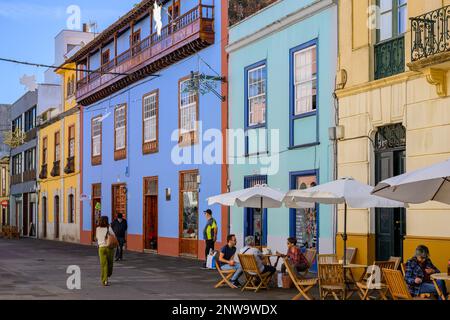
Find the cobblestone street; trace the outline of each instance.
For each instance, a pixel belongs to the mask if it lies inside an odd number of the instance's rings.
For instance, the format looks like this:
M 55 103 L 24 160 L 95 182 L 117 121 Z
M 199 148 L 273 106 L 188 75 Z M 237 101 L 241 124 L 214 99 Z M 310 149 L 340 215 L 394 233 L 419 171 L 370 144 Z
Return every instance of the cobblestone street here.
M 216 271 L 202 270 L 200 262 L 195 260 L 129 252 L 125 252 L 124 262 L 115 263 L 110 287 L 102 287 L 99 278 L 100 270 L 96 248 L 92 247 L 50 241 L 26 239 L 14 240 L 8 240 L 0 239 L 0 299 L 104 299 L 158 299 L 201 300 L 208 299 L 212 300 L 231 299 L 268 299 L 272 300 L 281 299 L 289 300 L 297 293 L 293 290 L 273 289 L 256 293 L 252 292 L 243 292 L 226 288 L 214 289 L 214 285 L 218 280 L 219 276 Z M 81 290 L 71 290 L 67 289 L 66 281 L 70 275 L 65 272 L 70 265 L 78 265 L 81 269 Z

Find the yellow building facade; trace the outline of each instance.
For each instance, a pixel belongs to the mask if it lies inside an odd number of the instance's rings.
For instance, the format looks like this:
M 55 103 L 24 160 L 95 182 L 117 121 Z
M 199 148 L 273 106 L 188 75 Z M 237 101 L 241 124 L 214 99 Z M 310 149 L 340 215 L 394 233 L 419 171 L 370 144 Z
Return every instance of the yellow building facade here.
M 448 94 L 450 59 L 449 43 L 443 46 L 439 39 L 440 32 L 449 32 L 449 24 L 439 23 L 441 18 L 448 19 L 450 1 L 434 0 L 340 0 L 339 5 L 339 55 L 336 93 L 339 104 L 339 125 L 343 127 L 343 136 L 338 142 L 338 177 L 351 176 L 360 181 L 373 185 L 383 179 L 445 160 L 450 158 L 450 98 Z M 370 264 L 377 260 L 384 260 L 392 256 L 402 256 L 405 261 L 413 255 L 417 245 L 424 244 L 429 247 L 433 262 L 444 272 L 447 268 L 447 262 L 450 258 L 450 207 L 439 203 L 426 203 L 419 205 L 412 205 L 407 209 L 372 209 L 368 210 L 350 209 L 348 216 L 348 246 L 357 248 L 356 263 Z M 337 252 L 342 255 L 343 208 L 339 208 L 338 221 Z
M 76 103 L 75 94 L 76 83 L 75 71 L 58 68 L 57 72 L 61 77 L 61 84 L 63 107 L 55 114 L 55 110 L 48 110 L 47 114 L 41 115 L 44 119 L 44 123 L 41 127 L 39 135 L 40 172 L 39 177 L 40 204 L 39 209 L 40 233 L 41 238 L 45 238 L 71 242 L 80 242 L 80 211 L 79 204 L 80 164 L 79 158 L 80 144 L 80 113 Z M 63 67 L 69 69 L 75 69 L 75 65 L 67 64 Z
M 9 157 L 0 158 L 0 226 L 8 225 L 10 224 L 9 215 L 9 210 L 10 180 Z

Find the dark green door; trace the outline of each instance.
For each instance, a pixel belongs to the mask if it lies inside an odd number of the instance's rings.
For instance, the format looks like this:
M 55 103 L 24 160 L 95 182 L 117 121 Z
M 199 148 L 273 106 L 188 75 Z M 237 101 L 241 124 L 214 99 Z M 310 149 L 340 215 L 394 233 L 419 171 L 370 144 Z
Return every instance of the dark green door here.
M 376 259 L 379 261 L 387 261 L 391 256 L 402 257 L 403 251 L 403 242 L 405 233 L 404 227 L 405 223 L 405 209 L 399 208 L 376 208 Z M 376 183 L 394 176 L 400 175 L 405 172 L 405 151 L 389 151 L 376 154 Z

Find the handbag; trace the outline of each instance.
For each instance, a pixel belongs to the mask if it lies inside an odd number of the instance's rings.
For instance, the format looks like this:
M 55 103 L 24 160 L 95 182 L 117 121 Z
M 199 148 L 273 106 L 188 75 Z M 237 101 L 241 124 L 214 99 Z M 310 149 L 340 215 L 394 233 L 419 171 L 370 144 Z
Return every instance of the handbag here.
M 105 241 L 106 239 L 106 244 L 108 248 L 113 249 L 117 248 L 119 245 L 119 243 L 115 235 L 110 234 L 109 229 L 108 230 L 106 234 Z
M 207 258 L 206 267 L 209 269 L 215 269 L 216 267 L 216 261 L 215 257 L 217 253 L 216 251 L 212 251 L 211 249 L 210 253 Z

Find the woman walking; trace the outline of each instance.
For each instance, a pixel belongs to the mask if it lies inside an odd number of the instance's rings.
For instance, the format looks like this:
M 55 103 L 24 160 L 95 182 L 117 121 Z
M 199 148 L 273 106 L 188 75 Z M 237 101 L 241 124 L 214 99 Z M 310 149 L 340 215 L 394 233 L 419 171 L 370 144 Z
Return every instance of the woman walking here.
M 104 286 L 109 286 L 108 278 L 112 276 L 113 268 L 113 263 L 114 249 L 110 248 L 108 242 L 108 236 L 116 237 L 112 229 L 109 224 L 109 220 L 107 216 L 102 216 L 100 219 L 100 223 L 96 230 L 96 237 L 98 244 L 99 250 L 99 254 L 101 269 L 101 281 Z

